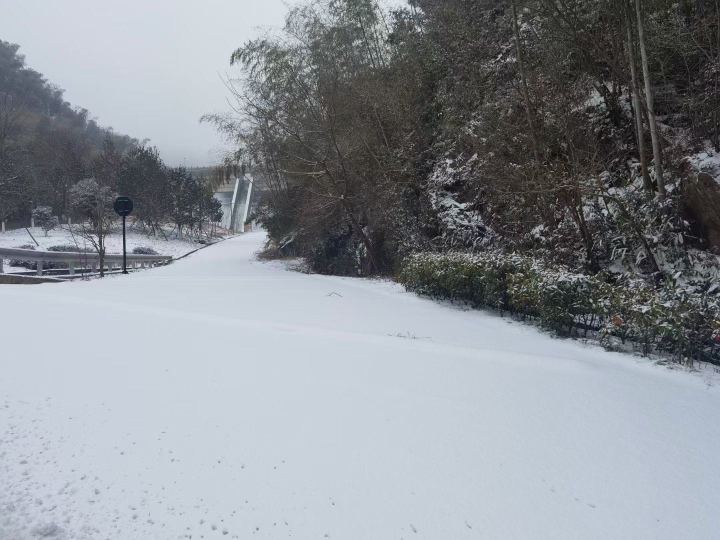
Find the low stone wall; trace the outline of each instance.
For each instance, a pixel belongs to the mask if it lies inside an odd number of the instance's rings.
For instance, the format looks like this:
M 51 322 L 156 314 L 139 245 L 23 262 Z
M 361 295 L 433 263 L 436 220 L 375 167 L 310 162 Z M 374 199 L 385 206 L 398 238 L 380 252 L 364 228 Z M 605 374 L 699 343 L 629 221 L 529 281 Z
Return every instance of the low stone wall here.
M 63 280 L 53 278 L 43 277 L 27 276 L 8 274 L 0 274 L 0 285 L 5 284 L 27 284 L 58 283 L 62 282 Z

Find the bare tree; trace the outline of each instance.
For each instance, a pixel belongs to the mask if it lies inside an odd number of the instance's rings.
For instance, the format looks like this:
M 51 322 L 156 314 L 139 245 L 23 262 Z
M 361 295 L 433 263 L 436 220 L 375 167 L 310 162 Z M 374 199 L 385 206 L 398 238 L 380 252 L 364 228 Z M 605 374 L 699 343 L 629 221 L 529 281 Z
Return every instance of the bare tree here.
M 70 198 L 73 209 L 81 219 L 77 227 L 78 234 L 90 243 L 99 257 L 99 265 L 100 277 L 104 276 L 106 245 L 106 237 L 111 231 L 117 219 L 112 207 L 114 195 L 109 187 L 100 185 L 94 178 L 81 180 L 70 189 Z
M 638 43 L 640 50 L 647 112 L 653 148 L 654 165 L 658 192 L 658 196 L 662 201 L 665 197 L 665 193 L 663 163 L 661 144 L 656 121 L 654 105 L 654 97 L 648 58 L 645 41 L 645 34 L 642 9 L 641 0 L 634 0 L 636 16 L 636 21 L 638 36 Z
M 513 31 L 519 74 L 520 73 L 522 94 L 526 116 L 533 146 L 534 157 L 536 162 L 540 163 L 540 150 L 537 131 L 534 118 L 534 109 L 531 101 L 524 60 L 519 27 L 516 0 L 512 0 L 512 13 Z
M 639 158 L 641 166 L 641 172 L 645 189 L 649 191 L 653 191 L 652 183 L 649 175 L 645 150 L 645 140 L 641 105 L 635 54 L 635 49 L 636 45 L 633 36 L 632 27 L 633 19 L 632 12 L 628 3 L 626 0 L 622 0 L 625 8 L 626 16 L 626 34 L 628 62 L 630 67 L 630 86 L 632 94 L 632 101 Z
M 0 91 L 0 230 L 5 231 L 6 222 L 18 209 L 22 194 L 22 180 L 20 175 L 19 152 L 17 146 L 13 140 L 17 130 L 21 114 L 12 95 Z

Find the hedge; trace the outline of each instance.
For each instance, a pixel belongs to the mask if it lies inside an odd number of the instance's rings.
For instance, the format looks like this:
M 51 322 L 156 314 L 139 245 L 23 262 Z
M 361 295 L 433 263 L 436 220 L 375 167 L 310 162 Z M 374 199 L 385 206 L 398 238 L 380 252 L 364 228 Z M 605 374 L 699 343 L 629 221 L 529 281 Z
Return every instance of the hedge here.
M 640 280 L 613 282 L 610 276 L 577 274 L 560 267 L 551 267 L 528 257 L 494 251 L 476 254 L 458 253 L 441 254 L 421 253 L 405 258 L 397 278 L 407 289 L 432 297 L 465 302 L 477 307 L 488 307 L 536 322 L 559 335 L 595 337 L 608 347 L 615 348 L 621 343 L 633 346 L 644 354 L 667 353 L 675 360 L 687 363 L 698 360 L 720 364 L 720 303 L 717 296 L 693 292 L 670 285 L 658 288 Z
M 142 255 L 158 255 L 158 252 L 154 249 L 150 247 L 144 246 L 137 246 L 139 247 L 135 247 L 132 251 L 133 254 Z

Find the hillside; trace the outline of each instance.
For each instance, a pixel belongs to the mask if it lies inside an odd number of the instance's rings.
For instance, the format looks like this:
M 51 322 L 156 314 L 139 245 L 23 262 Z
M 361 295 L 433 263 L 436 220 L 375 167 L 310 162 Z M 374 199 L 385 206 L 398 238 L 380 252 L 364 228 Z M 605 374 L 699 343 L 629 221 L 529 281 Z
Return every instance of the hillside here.
M 241 152 L 258 164 L 270 187 L 260 214 L 276 249 L 304 257 L 316 272 L 351 275 L 403 275 L 415 255 L 465 254 L 475 280 L 459 274 L 451 287 L 436 282 L 458 270 L 449 262 L 425 273 L 427 280 L 414 284 L 416 290 L 496 308 L 541 321 L 562 334 L 590 333 L 631 341 L 644 351 L 663 351 L 680 361 L 707 360 L 719 363 L 720 133 L 718 90 L 720 79 L 720 9 L 716 4 L 665 0 L 521 1 L 416 0 L 390 13 L 374 0 L 317 1 L 289 11 L 284 31 L 243 44 L 231 57 L 243 73 L 233 85 L 238 115 L 216 118 L 219 128 L 237 137 Z M 536 270 L 517 301 L 511 301 L 514 284 L 496 278 L 500 299 L 482 292 L 483 268 L 477 267 L 475 253 L 497 260 L 514 260 Z M 558 275 L 574 276 L 558 294 L 564 313 L 547 319 L 535 290 Z M 621 313 L 613 305 L 631 306 Z M 519 274 L 519 266 L 504 273 Z
M 156 148 L 98 126 L 86 110 L 74 107 L 63 100 L 63 92 L 26 65 L 17 45 L 0 41 L 0 221 L 3 230 L 27 226 L 41 216 L 50 228 L 75 222 L 85 225 L 86 233 L 95 238 L 98 248 L 102 245 L 102 236 L 116 226 L 111 206 L 118 193 L 134 199 L 134 221 L 144 233 L 164 236 L 163 230 L 169 223 L 179 236 L 188 235 L 199 238 L 214 234 L 215 225 L 220 219 L 220 203 L 213 198 L 212 186 L 200 175 L 194 175 L 183 167 L 173 168 L 166 166 Z
M 43 75 L 27 66 L 18 45 L 0 40 L 0 221 L 14 220 L 29 221 L 29 215 L 33 207 L 40 204 L 52 207 L 58 215 L 65 216 L 69 213 L 68 196 L 71 184 L 92 174 L 92 162 L 102 151 L 105 144 L 111 144 L 119 152 L 123 152 L 138 144 L 136 140 L 99 126 L 87 110 L 73 106 L 64 100 L 62 90 L 45 79 Z

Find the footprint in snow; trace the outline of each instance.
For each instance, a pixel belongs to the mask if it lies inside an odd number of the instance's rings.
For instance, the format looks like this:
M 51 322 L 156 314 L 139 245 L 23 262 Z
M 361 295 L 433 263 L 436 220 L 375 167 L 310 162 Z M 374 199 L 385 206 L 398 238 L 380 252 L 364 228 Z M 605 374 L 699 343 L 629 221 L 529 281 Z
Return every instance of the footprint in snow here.
M 48 523 L 46 524 L 39 525 L 32 530 L 31 533 L 34 536 L 41 538 L 59 538 L 65 531 L 55 523 Z

